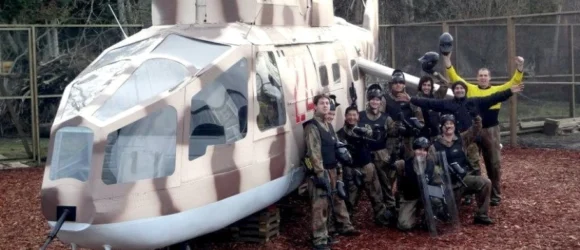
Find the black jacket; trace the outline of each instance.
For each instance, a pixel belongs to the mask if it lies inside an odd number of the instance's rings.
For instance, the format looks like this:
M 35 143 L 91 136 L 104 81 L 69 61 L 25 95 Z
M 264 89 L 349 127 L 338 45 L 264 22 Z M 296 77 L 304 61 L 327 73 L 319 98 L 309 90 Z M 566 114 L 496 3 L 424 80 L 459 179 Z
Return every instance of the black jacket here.
M 476 114 L 481 114 L 480 110 L 486 110 L 497 103 L 502 102 L 510 98 L 513 94 L 510 89 L 485 97 L 464 98 L 444 99 L 443 100 L 437 99 L 433 99 L 412 97 L 410 101 L 413 104 L 422 108 L 428 109 L 445 114 L 452 114 L 455 116 L 456 124 L 456 130 L 460 133 L 465 131 L 472 126 L 472 117 Z M 486 116 L 481 118 L 485 120 Z

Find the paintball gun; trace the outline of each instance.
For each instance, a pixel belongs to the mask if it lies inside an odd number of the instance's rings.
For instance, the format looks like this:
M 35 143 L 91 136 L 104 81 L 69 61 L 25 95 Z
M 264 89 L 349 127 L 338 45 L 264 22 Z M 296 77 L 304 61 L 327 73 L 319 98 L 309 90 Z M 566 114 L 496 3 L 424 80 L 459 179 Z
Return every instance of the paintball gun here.
M 450 163 L 449 170 L 456 179 L 461 182 L 462 186 L 467 187 L 466 183 L 463 180 L 463 176 L 465 176 L 465 172 L 463 168 L 456 162 Z
M 350 106 L 355 107 L 356 109 L 357 105 L 356 102 L 358 98 L 357 96 L 356 89 L 354 87 L 354 82 L 351 82 L 351 86 L 349 87 L 349 91 L 351 102 Z
M 320 177 L 313 175 L 312 174 L 311 178 L 316 187 L 321 189 L 325 191 L 325 194 L 320 195 L 322 196 L 326 196 L 328 200 L 331 207 L 330 213 L 331 211 L 332 215 L 331 216 L 335 218 L 336 215 L 334 209 L 334 201 L 332 196 L 333 192 L 332 190 L 330 177 L 328 171 L 324 169 L 322 177 Z M 346 197 L 346 193 L 344 188 L 344 184 L 341 180 L 337 180 L 337 194 L 341 199 L 345 199 Z
M 418 120 L 416 117 L 409 118 L 411 119 L 412 124 L 411 124 L 406 120 L 404 115 L 402 111 L 400 112 L 399 113 L 399 117 L 402 124 L 404 125 L 405 129 L 405 133 L 402 133 L 412 136 L 418 136 L 420 133 L 423 126 Z
M 378 124 L 374 124 L 372 129 L 366 128 L 368 127 L 363 127 L 355 126 L 353 129 L 353 133 L 354 133 L 364 140 L 373 142 L 377 142 L 382 140 L 384 135 L 382 126 Z M 368 137 L 370 133 L 372 136 Z
M 349 146 L 348 145 L 340 141 L 337 141 L 335 145 L 335 150 L 336 156 L 340 163 L 346 165 L 352 165 L 353 162 L 352 157 L 350 153 L 347 148 Z

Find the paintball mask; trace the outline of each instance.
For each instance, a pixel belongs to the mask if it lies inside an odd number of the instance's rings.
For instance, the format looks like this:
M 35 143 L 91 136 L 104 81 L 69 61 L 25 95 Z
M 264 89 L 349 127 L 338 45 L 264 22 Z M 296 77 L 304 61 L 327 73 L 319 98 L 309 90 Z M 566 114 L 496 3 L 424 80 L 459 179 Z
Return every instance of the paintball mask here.
M 428 139 L 424 137 L 420 137 L 416 139 L 415 139 L 412 146 L 413 150 L 420 149 L 428 150 L 430 143 Z
M 439 59 L 439 54 L 435 52 L 431 51 L 425 54 L 420 58 L 418 59 L 421 64 L 422 68 L 423 71 L 429 74 L 433 74 L 434 72 L 433 68 L 435 67 Z
M 350 153 L 347 148 L 347 144 L 337 141 L 335 148 L 336 150 L 336 156 L 338 160 L 341 164 L 348 165 L 352 165 L 353 162 L 352 157 Z
M 450 54 L 452 50 L 453 46 L 453 37 L 447 32 L 446 32 L 442 34 L 439 39 L 439 47 L 440 53 L 446 56 Z
M 403 71 L 398 69 L 395 69 L 392 74 L 392 75 L 391 83 L 405 83 L 405 79 Z
M 445 124 L 447 121 L 451 121 L 454 125 L 455 123 L 455 119 L 454 115 L 450 114 L 444 114 L 446 115 L 442 115 L 440 121 L 441 130 L 442 130 L 446 127 Z
M 369 86 L 367 90 L 367 101 L 369 101 L 373 99 L 374 98 L 381 98 L 383 94 L 382 93 L 382 89 L 379 84 L 373 84 Z

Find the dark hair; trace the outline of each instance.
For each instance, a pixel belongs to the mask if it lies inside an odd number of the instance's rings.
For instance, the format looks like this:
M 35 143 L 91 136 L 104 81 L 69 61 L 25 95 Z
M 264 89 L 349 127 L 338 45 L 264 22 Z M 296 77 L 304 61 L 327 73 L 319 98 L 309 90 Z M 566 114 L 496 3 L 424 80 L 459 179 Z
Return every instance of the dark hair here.
M 453 83 L 451 87 L 452 91 L 454 91 L 457 85 L 461 85 L 465 90 L 466 94 L 468 90 L 468 89 L 466 84 L 462 81 L 457 81 Z
M 431 89 L 431 95 L 433 92 L 434 82 L 432 77 L 428 76 L 422 76 L 419 81 L 418 86 L 418 91 L 421 92 L 422 92 L 422 87 L 425 82 L 430 81 L 431 83 L 432 88 Z
M 345 111 L 345 117 L 350 111 L 354 111 L 358 113 L 358 112 L 357 108 L 353 106 L 349 106 Z
M 316 105 L 318 105 L 318 101 L 321 99 L 325 98 L 329 100 L 330 103 L 330 97 L 326 94 L 319 94 L 315 96 L 314 95 L 313 102 Z

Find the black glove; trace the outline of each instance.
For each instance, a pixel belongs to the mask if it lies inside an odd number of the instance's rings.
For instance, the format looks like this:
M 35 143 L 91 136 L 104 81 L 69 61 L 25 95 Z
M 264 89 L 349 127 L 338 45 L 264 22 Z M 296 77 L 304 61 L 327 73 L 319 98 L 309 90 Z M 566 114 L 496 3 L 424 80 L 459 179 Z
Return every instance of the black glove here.
M 399 135 L 404 135 L 406 132 L 406 127 L 404 125 L 400 124 L 398 126 L 398 131 Z
M 360 127 L 356 126 L 353 128 L 353 132 L 358 135 L 361 136 L 366 136 L 369 131 L 369 129 L 365 127 Z

